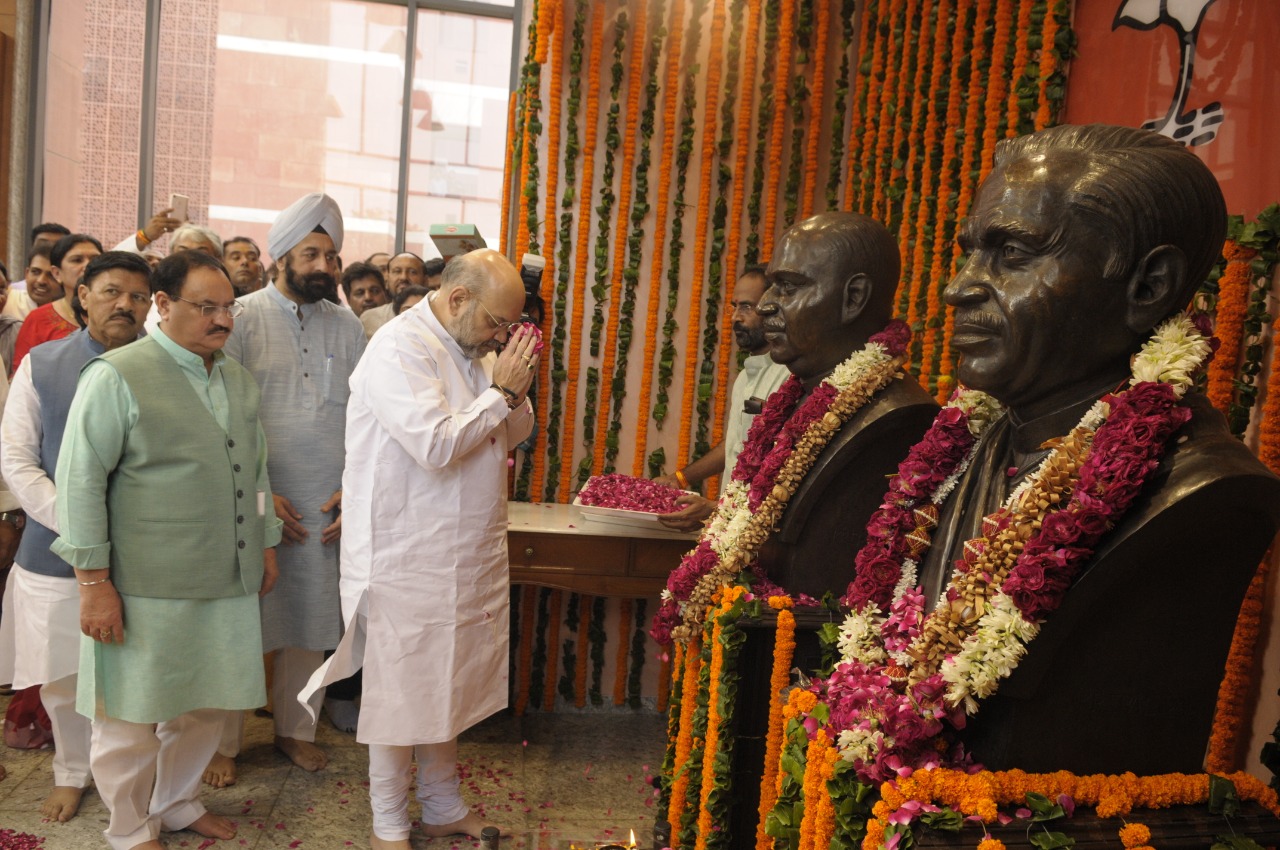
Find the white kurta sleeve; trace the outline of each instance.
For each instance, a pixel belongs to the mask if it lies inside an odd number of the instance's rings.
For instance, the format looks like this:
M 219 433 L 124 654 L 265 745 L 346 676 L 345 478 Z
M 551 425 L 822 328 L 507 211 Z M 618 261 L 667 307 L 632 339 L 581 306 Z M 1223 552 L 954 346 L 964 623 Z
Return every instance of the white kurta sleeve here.
M 503 395 L 495 389 L 486 389 L 464 406 L 451 403 L 446 381 L 438 373 L 435 363 L 419 351 L 404 351 L 393 354 L 372 379 L 380 383 L 376 392 L 364 391 L 363 396 L 372 414 L 392 438 L 424 469 L 439 469 L 466 455 L 487 441 L 496 429 L 503 425 L 509 412 Z
M 506 432 L 507 436 L 506 445 L 508 451 L 512 450 L 522 442 L 532 433 L 535 420 L 531 401 L 527 397 L 523 403 L 511 411 L 506 420 Z
M 56 486 L 41 464 L 41 444 L 43 435 L 42 410 L 39 397 L 32 382 L 30 358 L 24 358 L 15 374 L 0 425 L 0 471 L 11 492 L 29 516 L 52 531 L 57 532 L 56 499 Z

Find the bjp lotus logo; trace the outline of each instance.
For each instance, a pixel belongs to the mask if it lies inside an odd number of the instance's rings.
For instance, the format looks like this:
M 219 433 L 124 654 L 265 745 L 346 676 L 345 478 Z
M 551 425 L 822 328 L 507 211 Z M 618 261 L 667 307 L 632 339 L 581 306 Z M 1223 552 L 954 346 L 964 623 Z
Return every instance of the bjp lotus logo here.
M 1163 117 L 1148 120 L 1141 126 L 1189 146 L 1198 146 L 1212 141 L 1225 117 L 1221 103 L 1216 101 L 1203 107 L 1186 110 L 1193 79 L 1195 54 L 1199 29 L 1207 9 L 1216 0 L 1123 0 L 1112 25 L 1113 30 L 1121 26 L 1127 26 L 1142 30 L 1149 30 L 1168 25 L 1177 35 L 1181 49 L 1179 76 L 1170 106 Z

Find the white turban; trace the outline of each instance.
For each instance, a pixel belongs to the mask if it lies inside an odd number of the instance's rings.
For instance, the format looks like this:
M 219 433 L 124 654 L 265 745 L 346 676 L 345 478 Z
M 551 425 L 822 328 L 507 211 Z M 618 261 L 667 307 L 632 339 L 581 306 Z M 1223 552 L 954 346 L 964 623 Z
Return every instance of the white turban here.
M 342 214 L 335 200 L 323 193 L 311 193 L 299 199 L 278 215 L 268 232 L 268 249 L 272 258 L 278 260 L 319 226 L 331 238 L 337 251 L 342 249 L 344 233 Z

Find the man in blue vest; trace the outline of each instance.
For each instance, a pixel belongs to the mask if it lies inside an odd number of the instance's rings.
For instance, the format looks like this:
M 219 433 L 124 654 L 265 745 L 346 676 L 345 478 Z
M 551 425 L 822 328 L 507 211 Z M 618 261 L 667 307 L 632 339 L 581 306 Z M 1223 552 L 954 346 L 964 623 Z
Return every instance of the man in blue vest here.
M 159 831 L 189 829 L 208 838 L 227 840 L 236 835 L 233 822 L 206 810 L 199 800 L 201 774 L 216 747 L 225 712 L 260 707 L 265 701 L 258 596 L 269 591 L 275 580 L 274 547 L 280 539 L 280 524 L 272 512 L 265 443 L 258 417 L 260 391 L 247 371 L 221 352 L 241 309 L 222 262 L 199 251 L 182 251 L 163 260 L 152 273 L 152 289 L 161 321 L 156 331 L 137 343 L 104 353 L 84 367 L 68 416 L 56 470 L 59 535 L 51 549 L 74 567 L 80 594 L 81 656 L 76 709 L 94 718 L 90 756 L 94 781 L 111 815 L 105 834 L 113 850 L 162 850 Z
M 15 618 L 14 680 L 21 687 L 43 685 L 39 696 L 51 721 L 55 747 L 53 762 L 54 788 L 40 809 L 47 819 L 65 822 L 75 815 L 89 779 L 90 722 L 74 709 L 79 658 L 79 596 L 72 567 L 48 549 L 57 535 L 55 470 L 66 421 L 81 367 L 96 356 L 137 340 L 150 305 L 149 266 L 139 255 L 123 252 L 110 252 L 96 257 L 87 264 L 78 294 L 87 326 L 69 336 L 35 347 L 16 372 L 0 430 L 0 470 L 22 509 L 16 512 L 24 527 L 16 560 L 11 607 L 3 616 Z

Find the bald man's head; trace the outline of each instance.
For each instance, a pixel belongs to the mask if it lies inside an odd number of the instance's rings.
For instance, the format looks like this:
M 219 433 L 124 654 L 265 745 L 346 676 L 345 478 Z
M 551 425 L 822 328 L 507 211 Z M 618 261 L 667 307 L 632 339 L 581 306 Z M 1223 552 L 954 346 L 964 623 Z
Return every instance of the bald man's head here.
M 501 254 L 491 249 L 481 249 L 455 258 L 446 267 L 442 275 L 440 288 L 431 303 L 432 310 L 467 356 L 476 359 L 498 350 L 505 344 L 511 328 L 519 322 L 525 299 L 523 283 L 516 268 Z

